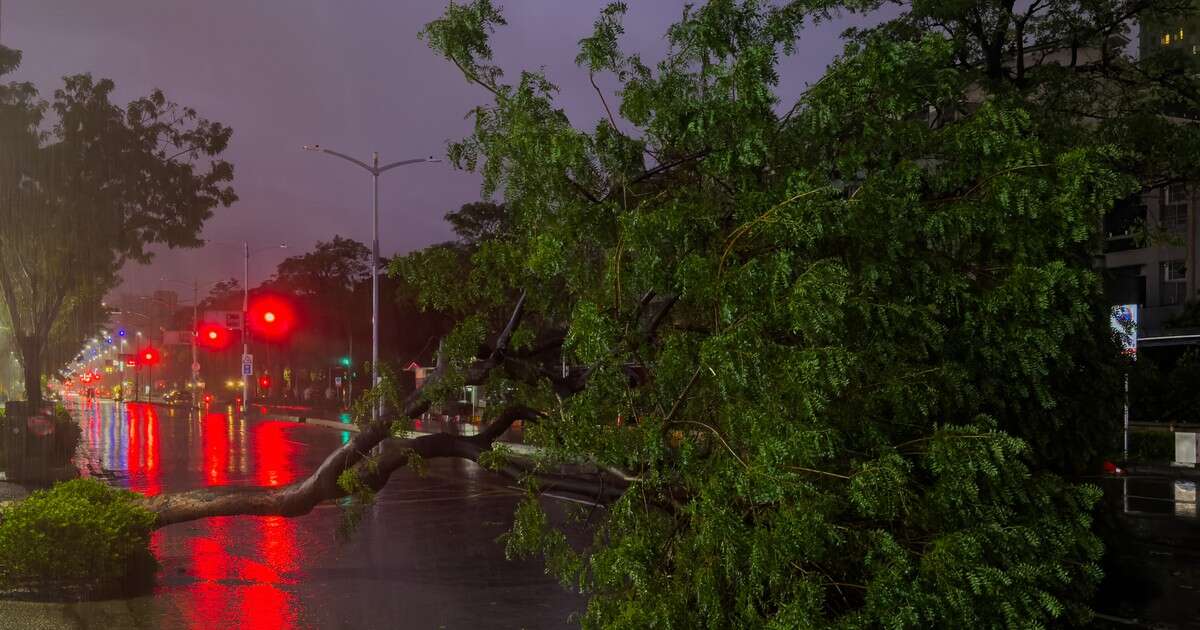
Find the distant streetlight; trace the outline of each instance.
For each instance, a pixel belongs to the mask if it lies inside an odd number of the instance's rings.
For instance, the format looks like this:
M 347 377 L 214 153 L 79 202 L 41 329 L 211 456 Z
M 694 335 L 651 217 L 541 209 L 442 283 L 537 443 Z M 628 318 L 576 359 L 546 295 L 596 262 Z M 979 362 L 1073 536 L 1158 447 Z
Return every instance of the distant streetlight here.
M 343 159 L 364 169 L 372 175 L 373 226 L 371 274 L 372 278 L 372 388 L 378 386 L 379 380 L 378 372 L 379 358 L 379 283 L 378 279 L 380 258 L 379 253 L 379 213 L 378 208 L 379 186 L 379 175 L 396 167 L 418 163 L 433 163 L 441 161 L 433 156 L 398 161 L 380 166 L 378 152 L 373 152 L 371 165 L 342 153 L 324 148 L 319 145 L 303 145 L 305 150 L 325 153 Z M 372 419 L 377 421 L 379 414 L 379 404 L 372 405 Z

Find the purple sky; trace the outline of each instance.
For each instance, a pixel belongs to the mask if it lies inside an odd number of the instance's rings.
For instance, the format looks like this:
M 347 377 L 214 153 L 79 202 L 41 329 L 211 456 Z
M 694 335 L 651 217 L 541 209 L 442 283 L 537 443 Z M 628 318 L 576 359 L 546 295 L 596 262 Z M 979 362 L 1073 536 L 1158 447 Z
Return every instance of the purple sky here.
M 365 242 L 370 240 L 370 180 L 366 172 L 334 158 L 301 150 L 302 144 L 315 143 L 368 160 L 373 149 L 386 161 L 443 154 L 446 143 L 471 131 L 465 114 L 488 95 L 464 81 L 453 66 L 434 55 L 415 34 L 445 7 L 443 0 L 395 1 L 293 0 L 278 2 L 235 0 L 3 0 L 0 42 L 24 52 L 23 66 L 9 79 L 33 81 L 48 95 L 64 74 L 87 72 L 113 79 L 123 100 L 159 87 L 172 99 L 234 128 L 233 140 L 224 157 L 234 163 L 239 203 L 216 212 L 202 235 L 212 241 L 288 242 L 289 249 L 264 252 L 252 260 L 251 283 L 260 282 L 283 256 L 305 252 L 316 242 L 338 234 Z M 509 23 L 494 39 L 497 60 L 512 77 L 522 68 L 542 66 L 562 90 L 560 102 L 577 126 L 590 129 L 604 112 L 584 73 L 573 65 L 578 40 L 587 34 L 605 0 L 509 0 L 501 3 Z M 404 252 L 450 238 L 443 214 L 479 197 L 478 177 L 440 164 L 406 165 L 381 178 L 381 246 L 384 253 Z M 158 278 L 213 280 L 242 274 L 238 247 L 211 245 L 199 250 L 163 251 L 152 265 L 126 268 L 124 291 L 146 292 L 171 286 Z M 841 49 L 837 36 L 849 23 L 840 21 L 811 28 L 802 35 L 798 54 L 785 62 L 780 96 L 793 99 Z M 685 3 L 674 0 L 631 1 L 624 45 L 654 61 L 665 48 L 663 34 Z M 599 77 L 600 85 L 610 90 L 616 85 L 612 77 Z

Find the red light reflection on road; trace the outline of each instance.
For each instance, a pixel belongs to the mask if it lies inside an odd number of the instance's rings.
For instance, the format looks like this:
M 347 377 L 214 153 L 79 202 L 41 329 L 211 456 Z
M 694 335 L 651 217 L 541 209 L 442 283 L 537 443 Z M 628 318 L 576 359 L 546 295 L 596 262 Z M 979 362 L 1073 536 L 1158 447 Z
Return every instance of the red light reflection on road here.
M 298 620 L 296 596 L 284 587 L 295 582 L 285 574 L 298 568 L 298 558 L 295 525 L 282 517 L 231 518 L 222 517 L 207 520 L 203 526 L 207 531 L 189 542 L 191 561 L 198 582 L 186 588 L 189 595 L 187 604 L 190 626 L 196 629 L 219 628 L 295 628 Z
M 287 438 L 286 429 L 295 426 L 288 423 L 267 421 L 256 425 L 253 430 L 253 438 L 254 458 L 257 482 L 263 486 L 280 486 L 292 482 L 296 475 L 293 463 L 296 449 L 296 445 Z
M 151 404 L 129 404 L 127 416 L 127 449 L 126 458 L 131 489 L 149 496 L 157 495 L 162 491 L 159 477 L 160 451 L 158 439 L 159 429 L 158 410 Z
M 203 468 L 206 485 L 213 486 L 224 485 L 227 481 L 227 472 L 230 454 L 230 442 L 226 414 L 214 413 L 205 413 L 202 421 L 201 436 L 203 456 Z

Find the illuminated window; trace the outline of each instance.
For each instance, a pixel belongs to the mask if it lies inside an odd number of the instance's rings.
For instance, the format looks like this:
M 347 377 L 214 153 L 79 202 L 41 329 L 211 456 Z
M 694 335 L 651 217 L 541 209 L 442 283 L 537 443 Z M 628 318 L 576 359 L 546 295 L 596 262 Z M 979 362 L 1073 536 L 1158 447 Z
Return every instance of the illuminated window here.
M 1181 41 L 1184 39 L 1184 31 L 1182 27 L 1178 30 L 1177 35 L 1177 39 Z
M 1165 46 L 1169 46 L 1171 43 L 1171 34 L 1166 33 L 1162 35 L 1160 41 L 1161 45 Z

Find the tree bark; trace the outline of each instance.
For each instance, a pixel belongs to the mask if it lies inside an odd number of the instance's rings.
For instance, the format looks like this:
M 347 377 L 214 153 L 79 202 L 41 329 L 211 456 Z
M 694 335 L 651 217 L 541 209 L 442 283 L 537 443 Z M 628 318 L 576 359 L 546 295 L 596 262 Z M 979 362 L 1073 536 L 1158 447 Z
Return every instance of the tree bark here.
M 17 345 L 22 357 L 22 367 L 25 381 L 24 385 L 30 413 L 36 413 L 41 409 L 42 403 L 41 377 L 42 367 L 42 351 L 45 345 L 44 340 L 35 335 L 22 335 L 17 337 Z
M 510 406 L 476 436 L 436 434 L 409 439 L 391 437 L 392 419 L 396 417 L 416 418 L 427 410 L 430 404 L 422 398 L 422 390 L 440 380 L 445 366 L 439 358 L 439 366 L 421 388 L 408 396 L 397 414 L 384 414 L 381 419 L 368 424 L 355 436 L 328 456 L 307 479 L 282 487 L 229 487 L 200 489 L 143 498 L 142 505 L 156 515 L 155 527 L 218 516 L 245 515 L 299 516 L 307 513 L 321 502 L 340 498 L 349 494 L 337 483 L 344 472 L 352 470 L 361 483 L 372 490 L 382 489 L 395 470 L 408 464 L 414 455 L 426 459 L 452 457 L 478 461 L 516 420 L 536 420 L 541 414 L 536 410 L 522 406 Z M 547 473 L 536 469 L 527 459 L 510 458 L 498 471 L 515 479 L 532 480 L 541 490 L 554 490 L 584 495 L 598 502 L 610 501 L 620 496 L 629 485 L 628 480 L 595 467 L 582 466 L 570 471 Z M 489 356 L 476 362 L 467 370 L 469 383 L 481 383 L 490 371 L 500 366 L 506 359 L 509 341 L 523 314 L 525 296 L 522 295 Z
M 348 494 L 337 482 L 343 471 L 353 470 L 362 484 L 374 491 L 382 490 L 394 471 L 409 464 L 414 456 L 426 459 L 449 457 L 478 461 L 481 455 L 491 450 L 495 441 L 518 419 L 532 420 L 541 415 L 537 411 L 524 407 L 512 407 L 507 409 L 477 436 L 458 436 L 440 433 L 408 439 L 391 438 L 368 429 L 334 452 L 305 480 L 283 487 L 229 487 L 200 489 L 148 497 L 141 504 L 156 515 L 155 528 L 211 517 L 239 515 L 299 516 L 309 512 L 319 503 L 344 497 Z M 565 492 L 582 496 L 599 503 L 607 503 L 621 496 L 630 484 L 626 479 L 595 467 L 585 466 L 554 473 L 538 472 L 529 460 L 513 456 L 497 472 L 517 480 L 532 480 L 540 490 Z M 364 456 L 376 444 L 382 446 L 370 461 Z

